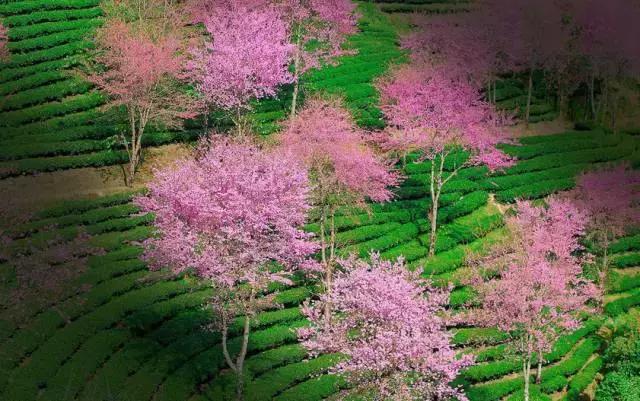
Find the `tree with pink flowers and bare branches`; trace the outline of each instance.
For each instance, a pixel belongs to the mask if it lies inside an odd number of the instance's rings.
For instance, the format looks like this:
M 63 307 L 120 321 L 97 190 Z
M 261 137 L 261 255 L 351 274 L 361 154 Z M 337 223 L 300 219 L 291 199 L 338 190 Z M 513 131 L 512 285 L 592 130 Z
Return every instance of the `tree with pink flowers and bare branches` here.
M 588 301 L 599 301 L 601 291 L 594 283 L 583 277 L 581 264 L 586 256 L 578 256 L 581 249 L 579 238 L 584 235 L 587 222 L 586 215 L 570 201 L 551 198 L 544 207 L 536 207 L 528 202 L 517 202 L 517 215 L 508 219 L 511 239 L 488 255 L 474 261 L 480 265 L 480 273 L 473 283 L 481 305 L 480 309 L 469 310 L 466 314 L 470 322 L 486 327 L 497 327 L 511 334 L 515 349 L 522 361 L 525 400 L 529 399 L 531 364 L 537 354 L 538 365 L 536 380 L 540 381 L 544 353 L 549 351 L 560 335 L 574 330 L 580 326 L 579 313 L 593 310 Z M 497 272 L 498 278 L 483 280 L 482 276 L 494 276 Z
M 347 36 L 355 32 L 357 17 L 355 10 L 357 5 L 349 0 L 273 0 L 284 14 L 290 30 L 290 40 L 294 45 L 292 60 L 293 79 L 294 87 L 290 113 L 291 118 L 296 114 L 301 76 L 308 70 L 318 68 L 325 64 L 334 64 L 338 55 L 353 54 L 352 50 L 343 49 L 343 44 Z
M 371 263 L 353 258 L 339 261 L 341 268 L 336 277 L 332 291 L 321 295 L 318 301 L 304 304 L 303 312 L 311 322 L 311 326 L 297 330 L 303 345 L 314 355 L 321 353 L 341 353 L 345 358 L 331 369 L 331 373 L 344 375 L 358 395 L 366 395 L 366 399 L 399 401 L 453 399 L 466 400 L 463 391 L 450 385 L 462 369 L 470 365 L 473 360 L 469 354 L 458 358 L 452 344 L 452 335 L 446 328 L 447 321 L 443 316 L 449 297 L 449 291 L 435 288 L 421 278 L 419 272 L 408 270 L 401 258 L 395 262 L 381 260 L 378 254 L 371 254 Z M 326 304 L 331 304 L 332 312 L 328 320 L 323 313 Z
M 603 256 L 602 263 L 603 271 L 606 272 L 608 268 L 608 249 L 611 242 L 616 238 L 625 234 L 627 228 L 640 225 L 640 172 L 628 169 L 624 165 L 608 170 L 592 171 L 584 173 L 578 178 L 576 187 L 569 195 L 588 216 L 588 235 L 597 245 Z
M 108 96 L 107 108 L 125 107 L 128 120 L 128 133 L 120 136 L 129 158 L 129 167 L 125 177 L 127 184 L 132 185 L 141 159 L 142 141 L 148 126 L 153 124 L 169 128 L 180 128 L 184 119 L 195 117 L 201 108 L 200 101 L 187 93 L 182 86 L 187 80 L 184 60 L 179 53 L 181 44 L 179 38 L 171 35 L 161 35 L 155 38 L 151 35 L 117 19 L 111 19 L 96 34 L 96 54 L 90 65 L 91 70 L 87 79 Z
M 309 191 L 306 171 L 295 160 L 270 154 L 249 143 L 218 139 L 204 144 L 199 157 L 182 160 L 175 168 L 159 171 L 155 180 L 150 186 L 149 194 L 136 199 L 136 203 L 146 212 L 153 212 L 156 217 L 156 236 L 146 241 L 144 258 L 156 269 L 167 266 L 176 273 L 191 269 L 199 276 L 210 282 L 214 289 L 211 304 L 218 319 L 217 326 L 221 331 L 223 352 L 226 363 L 237 376 L 237 399 L 242 400 L 244 381 L 244 363 L 248 347 L 251 322 L 258 311 L 275 305 L 274 293 L 265 294 L 269 284 L 275 281 L 287 285 L 291 284 L 291 272 L 298 266 L 305 263 L 307 256 L 316 251 L 317 247 L 308 234 L 298 229 L 306 220 Z M 236 317 L 243 321 L 240 345 L 235 356 L 229 346 L 229 329 Z
M 435 250 L 439 200 L 444 187 L 462 168 L 474 164 L 486 164 L 491 170 L 508 166 L 513 162 L 507 155 L 497 149 L 495 145 L 508 140 L 501 129 L 504 118 L 493 106 L 482 100 L 477 88 L 464 79 L 456 75 L 450 75 L 443 66 L 433 65 L 429 63 L 415 63 L 399 69 L 392 75 L 379 83 L 383 111 L 389 125 L 387 129 L 379 138 L 379 142 L 383 149 L 400 153 L 404 156 L 409 152 L 420 152 L 422 160 L 429 160 L 431 164 L 431 171 L 429 187 L 432 201 L 429 216 L 431 223 L 429 255 L 433 257 Z M 461 160 L 456 150 L 463 150 L 469 153 L 469 157 Z M 445 166 L 447 162 L 453 163 L 452 171 L 446 171 Z
M 390 188 L 399 184 L 399 176 L 392 169 L 391 165 L 375 153 L 366 143 L 363 131 L 357 127 L 351 116 L 338 100 L 310 99 L 302 111 L 287 123 L 280 139 L 283 151 L 299 159 L 307 168 L 312 187 L 311 194 L 313 204 L 319 211 L 321 257 L 324 270 L 323 280 L 326 289 L 330 291 L 336 256 L 335 214 L 339 207 L 366 207 L 366 199 L 378 202 L 384 202 L 393 198 Z
M 220 0 L 210 4 L 206 2 L 201 6 L 210 5 L 200 11 L 205 14 L 197 16 L 203 23 L 209 37 L 203 46 L 192 49 L 192 58 L 189 65 L 196 88 L 202 94 L 207 104 L 228 112 L 233 120 L 239 133 L 244 133 L 246 126 L 242 116 L 250 107 L 250 100 L 275 96 L 280 85 L 294 82 L 294 76 L 287 70 L 295 47 L 289 43 L 290 32 L 281 10 L 266 1 L 241 2 L 229 0 Z

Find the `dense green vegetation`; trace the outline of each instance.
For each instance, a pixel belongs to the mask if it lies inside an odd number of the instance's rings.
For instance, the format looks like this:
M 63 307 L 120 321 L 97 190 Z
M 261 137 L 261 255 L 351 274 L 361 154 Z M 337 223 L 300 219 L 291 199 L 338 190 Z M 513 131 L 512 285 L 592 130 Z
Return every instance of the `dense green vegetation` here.
M 130 204 L 131 193 L 86 201 L 72 201 L 38 213 L 30 222 L 13 229 L 16 251 L 22 246 L 71 240 L 80 232 L 90 233 L 89 244 L 106 252 L 88 257 L 87 269 L 59 299 L 35 300 L 20 311 L 4 309 L 0 338 L 2 346 L 0 394 L 7 400 L 41 399 L 46 400 L 100 400 L 123 399 L 199 400 L 218 399 L 233 389 L 233 381 L 223 369 L 217 334 L 201 329 L 212 317 L 202 306 L 210 289 L 188 276 L 173 278 L 161 273 L 149 273 L 139 258 L 141 251 L 139 241 L 151 235 L 150 218 L 137 215 L 137 208 Z M 600 132 L 566 134 L 528 138 L 522 147 L 512 150 L 524 159 L 503 174 L 487 177 L 485 168 L 470 167 L 450 183 L 443 201 L 442 224 L 435 258 L 426 260 L 427 205 L 426 174 L 422 164 L 407 164 L 407 181 L 398 189 L 396 201 L 371 207 L 371 214 L 344 214 L 336 220 L 342 252 L 352 251 L 364 255 L 373 248 L 389 259 L 404 254 L 411 264 L 440 285 L 451 282 L 456 286 L 451 299 L 452 310 L 473 299 L 473 292 L 460 284 L 466 250 L 481 251 L 505 235 L 502 216 L 489 201 L 489 191 L 500 195 L 503 190 L 518 188 L 537 174 L 550 185 L 538 194 L 522 193 L 527 197 L 538 198 L 560 189 L 553 184 L 559 176 L 570 180 L 582 169 L 607 160 L 615 161 L 628 155 L 615 153 L 616 140 L 597 148 L 598 141 L 583 141 L 595 147 L 577 145 L 579 138 L 599 138 Z M 291 329 L 306 324 L 297 306 L 314 291 L 313 284 L 299 281 L 295 287 L 281 291 L 278 297 L 285 308 L 260 313 L 251 340 L 247 368 L 252 378 L 248 388 L 251 399 L 322 400 L 345 386 L 338 377 L 322 375 L 337 358 L 331 355 L 308 362 Z M 466 371 L 459 379 L 465 386 L 472 401 L 498 400 L 518 392 L 523 383 L 516 375 L 520 365 L 504 352 L 505 334 L 492 329 L 454 328 L 454 340 L 463 352 L 477 353 L 479 363 Z M 603 320 L 594 317 L 575 333 L 562 338 L 545 358 L 542 383 L 534 390 L 541 395 L 559 394 L 571 401 L 593 381 L 603 362 L 598 356 L 605 342 L 596 334 Z M 606 306 L 606 313 L 619 316 L 640 303 L 640 284 L 635 267 L 640 245 L 637 235 L 624 238 L 611 245 L 613 270 L 607 285 L 613 297 Z M 82 285 L 89 289 L 82 294 L 77 291 Z M 5 264 L 3 275 L 12 276 Z M 602 154 L 594 159 L 583 155 Z M 318 229 L 312 222 L 307 229 Z
M 46 171 L 84 167 L 97 167 L 125 163 L 127 159 L 126 153 L 111 139 L 126 128 L 114 123 L 114 115 L 106 115 L 99 109 L 105 98 L 79 77 L 78 71 L 91 46 L 92 30 L 104 23 L 98 0 L 57 0 L 52 1 L 24 1 L 0 3 L 0 18 L 9 29 L 9 47 L 13 54 L 9 62 L 0 63 L 0 96 L 4 97 L 0 105 L 0 178 Z M 385 72 L 391 63 L 401 60 L 404 55 L 396 46 L 397 34 L 384 15 L 371 6 L 364 5 L 361 9 L 359 32 L 347 41 L 346 46 L 356 51 L 355 55 L 343 57 L 338 65 L 310 71 L 302 80 L 303 92 L 310 93 L 320 91 L 343 96 L 358 123 L 367 128 L 380 128 L 383 124 L 380 111 L 377 107 L 377 94 L 372 84 L 374 79 Z M 285 88 L 278 98 L 263 101 L 255 105 L 250 117 L 258 133 L 267 134 L 273 132 L 287 114 L 292 90 Z M 168 131 L 157 128 L 144 137 L 145 146 L 155 146 L 178 141 L 183 142 L 193 141 L 204 132 L 200 122 L 189 122 L 185 131 Z M 226 125 L 230 122 L 213 119 L 214 124 Z

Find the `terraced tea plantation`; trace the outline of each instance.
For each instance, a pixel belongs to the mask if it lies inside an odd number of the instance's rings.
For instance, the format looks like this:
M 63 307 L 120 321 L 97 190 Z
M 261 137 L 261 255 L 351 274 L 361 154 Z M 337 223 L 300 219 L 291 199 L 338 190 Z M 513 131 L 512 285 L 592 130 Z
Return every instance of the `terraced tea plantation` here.
M 203 305 L 211 290 L 190 276 L 172 277 L 162 272 L 150 273 L 139 258 L 142 250 L 138 242 L 151 235 L 151 216 L 138 214 L 129 193 L 87 201 L 73 201 L 39 212 L 30 222 L 13 230 L 16 254 L 22 247 L 70 241 L 80 233 L 88 233 L 87 248 L 104 250 L 98 254 L 86 255 L 87 271 L 75 279 L 57 299 L 32 299 L 18 311 L 6 307 L 2 312 L 0 393 L 5 400 L 223 400 L 233 394 L 233 379 L 225 368 L 220 349 L 220 336 L 204 329 L 212 314 Z M 466 168 L 445 189 L 436 258 L 427 259 L 428 164 L 410 162 L 406 168 L 407 179 L 392 203 L 372 205 L 372 215 L 342 216 L 336 221 L 341 251 L 365 254 L 375 248 L 385 259 L 404 255 L 412 266 L 440 285 L 455 283 L 450 306 L 453 310 L 471 299 L 472 291 L 460 284 L 466 252 L 486 249 L 505 235 L 503 216 L 490 198 L 506 203 L 518 198 L 536 199 L 572 187 L 577 172 L 601 163 L 617 162 L 629 157 L 638 140 L 632 137 L 604 135 L 599 132 L 570 132 L 558 135 L 525 138 L 522 146 L 508 149 L 521 160 L 503 174 L 488 177 L 485 167 Z M 338 376 L 323 374 L 339 357 L 331 354 L 309 361 L 293 330 L 306 324 L 298 305 L 315 291 L 313 283 L 299 281 L 295 287 L 281 289 L 277 297 L 285 308 L 260 313 L 254 324 L 247 363 L 251 378 L 246 391 L 249 400 L 322 400 L 347 389 Z M 460 376 L 470 400 L 485 401 L 506 399 L 521 390 L 520 362 L 504 355 L 505 334 L 495 329 L 451 327 L 459 351 L 475 353 L 478 363 Z M 591 383 L 601 366 L 602 339 L 595 334 L 605 317 L 589 318 L 581 329 L 561 339 L 545 358 L 542 382 L 534 391 L 571 401 Z M 637 235 L 624 238 L 609 247 L 613 266 L 609 277 L 606 313 L 614 317 L 640 304 L 640 282 L 637 267 L 640 257 L 640 239 Z M 5 286 L 11 286 L 11 272 L 4 266 Z M 306 229 L 313 231 L 318 227 L 311 223 Z M 240 324 L 231 331 L 239 335 Z
M 124 163 L 128 160 L 124 148 L 114 146 L 112 138 L 127 128 L 114 123 L 99 108 L 106 102 L 103 95 L 92 89 L 91 85 L 81 78 L 82 63 L 90 53 L 93 30 L 104 22 L 98 0 L 43 0 L 38 1 L 0 2 L 0 19 L 9 29 L 9 48 L 13 55 L 8 63 L 0 63 L 0 95 L 3 99 L 0 105 L 0 178 L 40 172 L 83 167 L 98 167 Z M 401 60 L 404 56 L 396 45 L 397 34 L 384 15 L 368 4 L 361 9 L 359 33 L 351 37 L 346 45 L 358 52 L 352 56 L 343 57 L 339 65 L 311 71 L 304 77 L 302 84 L 307 93 L 321 91 L 342 95 L 359 123 L 366 127 L 378 128 L 383 125 L 380 112 L 376 107 L 377 95 L 372 85 L 374 79 L 386 71 L 390 64 Z M 277 129 L 277 122 L 287 115 L 291 99 L 291 88 L 282 92 L 278 99 L 264 101 L 255 105 L 251 117 L 257 132 L 267 134 Z M 202 124 L 196 121 L 187 123 L 185 131 L 152 132 L 144 137 L 144 146 L 155 146 L 178 141 L 193 141 L 203 134 Z M 221 121 L 223 127 L 230 122 Z
M 153 235 L 154 216 L 143 213 L 131 200 L 142 192 L 128 192 L 104 197 L 72 200 L 38 210 L 32 217 L 9 228 L 0 265 L 0 401 L 219 401 L 235 399 L 235 378 L 222 356 L 222 335 L 211 328 L 215 316 L 207 303 L 213 291 L 209 283 L 186 272 L 177 276 L 164 269 L 152 272 L 143 260 L 143 241 Z M 518 161 L 514 165 L 494 174 L 483 165 L 464 168 L 442 188 L 435 256 L 429 257 L 429 221 L 431 164 L 411 156 L 400 168 L 405 178 L 391 202 L 369 205 L 369 210 L 354 214 L 339 210 L 335 220 L 338 255 L 367 257 L 372 250 L 391 261 L 402 255 L 409 266 L 441 288 L 453 288 L 447 309 L 454 314 L 475 301 L 475 291 L 464 284 L 471 270 L 466 264 L 469 253 L 483 254 L 509 234 L 504 222 L 516 200 L 538 200 L 576 187 L 576 179 L 583 171 L 626 163 L 640 168 L 640 135 L 598 129 L 522 137 L 517 143 L 498 146 Z M 124 129 L 101 110 L 106 100 L 79 72 L 92 51 L 92 34 L 106 20 L 99 0 L 0 0 L 0 20 L 8 29 L 10 60 L 0 64 L 0 180 L 74 168 L 119 165 L 128 161 L 124 149 L 113 144 L 112 137 Z M 246 401 L 321 401 L 351 394 L 347 380 L 328 371 L 344 356 L 329 353 L 312 359 L 300 343 L 295 330 L 310 324 L 301 311 L 302 302 L 319 294 L 319 283 L 299 275 L 291 287 L 273 283 L 270 287 L 281 307 L 262 311 L 253 319 L 246 364 Z M 303 97 L 322 92 L 342 97 L 358 125 L 370 131 L 385 127 L 374 82 L 394 65 L 408 61 L 407 53 L 399 48 L 398 15 L 409 12 L 430 14 L 468 11 L 472 2 L 455 0 L 361 1 L 357 33 L 349 37 L 345 46 L 357 52 L 303 76 Z M 578 401 L 595 388 L 605 364 L 607 322 L 640 307 L 640 233 L 634 231 L 610 244 L 606 254 L 610 261 L 602 314 L 584 316 L 581 328 L 559 339 L 544 357 L 541 383 L 532 385 L 532 401 Z M 476 364 L 464 370 L 453 384 L 462 386 L 470 401 L 518 401 L 523 399 L 522 361 L 507 351 L 509 335 L 501 330 L 460 325 L 449 327 L 458 354 L 474 354 Z M 267 137 L 279 130 L 289 111 L 293 88 L 284 87 L 277 98 L 255 102 L 249 117 L 257 134 Z M 36 296 L 19 292 L 20 271 L 8 259 L 43 265 L 43 278 L 47 269 L 71 270 L 75 273 L 61 279 L 62 285 Z M 145 147 L 198 140 L 204 132 L 202 119 L 188 121 L 184 131 L 151 130 L 144 138 Z M 503 79 L 497 83 L 497 106 L 522 113 L 527 93 L 518 79 Z M 542 91 L 534 91 L 530 122 L 554 120 L 559 112 Z M 243 321 L 235 320 L 229 330 L 231 354 L 240 351 Z M 470 156 L 459 151 L 445 160 L 447 175 Z M 309 221 L 304 230 L 319 234 L 320 221 Z M 39 252 L 49 252 L 45 261 L 32 258 Z M 221 129 L 230 126 L 230 120 L 216 120 Z

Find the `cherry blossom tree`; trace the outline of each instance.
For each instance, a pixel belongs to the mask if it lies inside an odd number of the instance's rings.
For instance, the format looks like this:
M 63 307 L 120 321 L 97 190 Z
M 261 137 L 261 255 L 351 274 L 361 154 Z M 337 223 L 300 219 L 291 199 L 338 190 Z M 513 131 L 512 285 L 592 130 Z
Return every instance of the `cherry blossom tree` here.
M 495 145 L 508 140 L 500 128 L 506 118 L 495 111 L 494 107 L 482 100 L 478 90 L 466 80 L 448 74 L 443 67 L 426 63 L 420 64 L 415 63 L 398 69 L 391 77 L 382 80 L 378 85 L 381 95 L 382 109 L 390 126 L 378 139 L 383 149 L 400 153 L 405 156 L 408 152 L 419 151 L 423 158 L 431 162 L 430 191 L 432 201 L 429 216 L 431 223 L 431 234 L 429 255 L 433 256 L 435 249 L 439 201 L 443 188 L 463 168 L 470 165 L 484 163 L 492 169 L 500 168 L 510 165 L 512 161 L 507 155 L 496 149 Z M 470 156 L 462 161 L 455 150 L 466 150 Z M 453 166 L 452 171 L 446 171 L 445 166 L 450 155 Z
M 366 399 L 408 401 L 415 400 L 450 399 L 467 400 L 462 391 L 449 385 L 461 370 L 472 363 L 472 358 L 469 354 L 458 359 L 451 343 L 451 333 L 446 330 L 446 321 L 442 316 L 449 299 L 449 291 L 436 289 L 421 278 L 418 272 L 410 272 L 401 258 L 394 262 L 381 260 L 377 254 L 371 254 L 371 263 L 353 258 L 339 261 L 342 268 L 337 274 L 332 291 L 324 294 L 315 302 L 303 305 L 303 312 L 311 322 L 311 326 L 298 330 L 302 344 L 314 355 L 321 353 L 340 353 L 347 357 L 332 368 L 331 373 L 344 374 L 357 391 L 372 396 Z M 330 304 L 333 311 L 328 321 L 322 314 L 326 304 Z
M 389 187 L 397 186 L 399 182 L 399 175 L 392 171 L 390 164 L 374 153 L 366 144 L 363 131 L 357 127 L 349 113 L 338 100 L 309 99 L 305 108 L 286 124 L 280 139 L 282 150 L 299 158 L 308 170 L 312 188 L 311 192 L 312 202 L 319 210 L 321 258 L 324 269 L 323 281 L 326 289 L 331 290 L 336 250 L 335 215 L 338 207 L 366 207 L 366 199 L 378 202 L 388 201 L 393 197 Z
M 0 61 L 7 59 L 9 56 L 9 52 L 7 44 L 8 42 L 8 31 L 6 27 L 1 23 L 0 24 Z
M 625 79 L 632 77 L 636 79 L 640 78 L 640 45 L 636 39 L 640 33 L 640 29 L 635 22 L 640 16 L 640 4 L 634 1 L 616 0 L 604 2 L 591 0 L 579 1 L 573 0 L 572 5 L 572 14 L 580 36 L 580 50 L 587 60 L 589 73 L 587 84 L 589 91 L 591 111 L 593 119 L 597 120 L 608 110 L 614 130 L 616 126 L 616 114 L 621 95 L 621 90 Z M 598 80 L 601 84 L 601 90 L 602 94 L 598 103 L 595 96 Z
M 507 219 L 513 239 L 478 261 L 483 272 L 477 277 L 487 276 L 486 271 L 497 271 L 499 278 L 484 280 L 477 278 L 474 283 L 482 308 L 470 310 L 467 314 L 470 321 L 485 327 L 497 327 L 511 334 L 516 352 L 521 356 L 524 379 L 525 401 L 529 399 L 531 365 L 536 353 L 538 364 L 537 379 L 539 383 L 544 353 L 549 351 L 560 335 L 574 330 L 580 326 L 579 313 L 592 310 L 587 301 L 600 299 L 600 291 L 593 283 L 583 277 L 581 264 L 584 259 L 576 254 L 581 248 L 577 239 L 585 233 L 586 215 L 570 201 L 550 198 L 546 207 L 535 207 L 529 202 L 517 202 L 517 216 Z
M 196 116 L 200 107 L 200 102 L 185 91 L 181 84 L 187 80 L 183 59 L 178 53 L 181 44 L 177 37 L 163 36 L 154 40 L 145 32 L 134 29 L 132 25 L 114 19 L 108 21 L 98 32 L 96 38 L 97 52 L 90 66 L 91 71 L 87 78 L 109 97 L 107 108 L 125 108 L 128 117 L 129 133 L 119 136 L 129 157 L 129 168 L 125 178 L 128 185 L 133 184 L 137 168 L 140 162 L 143 137 L 149 124 L 170 128 L 180 128 L 184 119 Z
M 495 17 L 487 14 L 493 10 L 488 7 L 474 7 L 473 12 L 465 13 L 445 14 L 434 16 L 417 15 L 412 17 L 412 23 L 417 27 L 411 33 L 403 37 L 401 43 L 403 47 L 411 51 L 411 56 L 414 61 L 421 62 L 427 61 L 446 65 L 449 74 L 468 80 L 479 88 L 484 87 L 487 91 L 487 97 L 489 101 L 495 103 L 495 84 L 498 74 L 509 72 L 515 69 L 514 60 L 507 55 L 508 45 L 508 36 L 502 35 L 499 29 L 501 25 L 493 24 Z
M 576 188 L 569 196 L 587 213 L 588 219 L 587 228 L 591 237 L 603 253 L 602 267 L 605 273 L 608 268 L 608 248 L 612 240 L 625 234 L 625 229 L 634 226 L 640 225 L 640 172 L 628 169 L 623 165 L 609 170 L 593 171 L 585 173 L 578 178 Z
M 356 31 L 357 16 L 355 12 L 357 5 L 350 0 L 273 0 L 283 12 L 289 24 L 291 36 L 290 41 L 294 44 L 293 61 L 293 78 L 294 88 L 290 116 L 294 116 L 296 112 L 299 93 L 300 78 L 302 74 L 311 69 L 318 68 L 322 65 L 335 63 L 338 56 L 352 54 L 354 50 L 347 50 L 342 48 L 346 36 Z
M 243 130 L 242 114 L 250 107 L 249 100 L 275 96 L 280 85 L 292 82 L 294 78 L 288 69 L 291 54 L 294 52 L 294 46 L 289 43 L 289 29 L 280 10 L 266 1 L 256 1 L 242 2 L 230 0 L 218 0 L 204 9 L 207 14 L 201 17 L 210 38 L 203 48 L 193 48 L 190 66 L 197 90 L 202 93 L 207 103 L 230 113 L 240 134 Z
M 286 285 L 291 284 L 290 273 L 298 266 L 304 263 L 307 256 L 316 251 L 317 247 L 299 227 L 304 223 L 309 206 L 307 202 L 309 191 L 306 172 L 295 161 L 281 156 L 276 157 L 248 143 L 214 138 L 202 151 L 200 157 L 183 160 L 174 169 L 160 170 L 147 195 L 137 198 L 136 202 L 144 211 L 155 213 L 157 235 L 145 242 L 146 250 L 144 256 L 154 270 L 167 266 L 176 274 L 192 268 L 198 276 L 210 281 L 214 289 L 211 304 L 218 318 L 217 325 L 222 333 L 222 344 L 225 361 L 237 377 L 237 398 L 242 399 L 244 380 L 244 365 L 249 339 L 251 321 L 259 310 L 274 306 L 274 294 L 265 294 L 268 284 L 275 281 Z M 234 358 L 229 347 L 229 328 L 236 316 L 243 320 L 240 348 Z

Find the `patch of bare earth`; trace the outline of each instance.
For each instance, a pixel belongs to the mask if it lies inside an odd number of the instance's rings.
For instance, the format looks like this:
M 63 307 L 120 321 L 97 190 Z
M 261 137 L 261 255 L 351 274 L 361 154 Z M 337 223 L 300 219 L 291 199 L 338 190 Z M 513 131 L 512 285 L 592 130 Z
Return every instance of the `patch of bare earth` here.
M 99 168 L 84 168 L 27 175 L 0 180 L 0 196 L 2 205 L 10 204 L 13 211 L 18 214 L 29 213 L 52 205 L 60 201 L 72 199 L 88 199 L 143 188 L 153 177 L 153 170 L 173 165 L 178 160 L 190 154 L 190 146 L 182 144 L 172 144 L 164 146 L 144 149 L 144 160 L 137 175 L 134 187 L 127 187 L 124 182 L 122 166 L 111 166 Z

